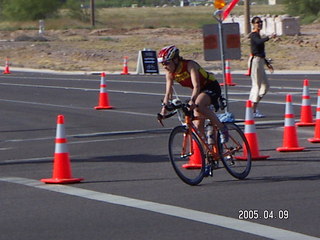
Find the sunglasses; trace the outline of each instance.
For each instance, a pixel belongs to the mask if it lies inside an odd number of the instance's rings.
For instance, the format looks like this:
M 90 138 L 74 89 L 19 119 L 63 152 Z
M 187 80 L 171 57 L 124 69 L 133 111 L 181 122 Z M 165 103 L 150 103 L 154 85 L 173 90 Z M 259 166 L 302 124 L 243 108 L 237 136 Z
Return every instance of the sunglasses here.
M 171 60 L 166 60 L 168 61 L 163 61 L 162 64 L 164 66 L 166 66 L 170 64 L 171 62 Z
M 260 24 L 261 23 L 262 25 L 263 21 L 256 21 L 255 24 Z

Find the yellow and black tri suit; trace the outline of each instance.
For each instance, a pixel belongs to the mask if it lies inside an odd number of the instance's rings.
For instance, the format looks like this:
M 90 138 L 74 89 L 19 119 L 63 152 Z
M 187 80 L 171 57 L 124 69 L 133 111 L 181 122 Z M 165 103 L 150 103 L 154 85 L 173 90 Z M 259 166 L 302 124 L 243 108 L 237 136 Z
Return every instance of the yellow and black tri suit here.
M 205 70 L 200 66 L 199 67 L 200 92 L 203 92 L 207 94 L 211 99 L 212 104 L 216 106 L 218 98 L 221 96 L 221 88 L 213 73 L 210 73 Z M 179 63 L 175 72 L 172 74 L 174 81 L 178 82 L 181 85 L 193 89 L 193 86 L 190 73 L 188 70 L 188 64 L 190 60 L 186 60 L 182 59 Z

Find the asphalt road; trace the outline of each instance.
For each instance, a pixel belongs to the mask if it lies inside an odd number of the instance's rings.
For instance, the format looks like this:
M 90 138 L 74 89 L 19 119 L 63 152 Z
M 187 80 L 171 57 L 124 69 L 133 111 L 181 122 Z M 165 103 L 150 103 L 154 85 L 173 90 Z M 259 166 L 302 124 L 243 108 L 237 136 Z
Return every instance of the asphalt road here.
M 114 109 L 99 111 L 93 108 L 98 105 L 100 75 L 71 75 L 15 72 L 8 75 L 0 75 L 1 96 L 0 133 L 0 240 L 71 239 L 84 240 L 113 239 L 191 239 L 247 239 L 320 239 L 320 190 L 320 144 L 311 144 L 306 140 L 314 135 L 314 127 L 298 127 L 299 145 L 306 147 L 306 151 L 293 153 L 281 153 L 274 150 L 282 145 L 283 125 L 286 93 L 292 93 L 296 118 L 299 121 L 303 79 L 309 79 L 311 99 L 314 113 L 317 105 L 317 92 L 320 87 L 320 75 L 269 75 L 272 88 L 259 107 L 268 117 L 255 120 L 261 155 L 271 155 L 266 161 L 254 161 L 251 172 L 246 180 L 235 180 L 223 169 L 215 170 L 213 178 L 207 178 L 197 187 L 188 186 L 178 179 L 170 165 L 167 155 L 167 142 L 170 129 L 179 123 L 177 119 L 168 119 L 163 129 L 155 119 L 155 115 L 160 109 L 160 102 L 165 88 L 163 76 L 108 75 L 106 79 L 109 100 Z M 52 177 L 53 157 L 55 147 L 56 119 L 61 113 L 64 117 L 73 177 L 85 178 L 82 183 L 69 185 L 54 185 L 41 183 L 40 179 Z M 233 81 L 238 85 L 228 88 L 229 108 L 241 125 L 245 115 L 245 105 L 250 87 L 249 78 L 242 75 L 233 75 Z M 181 97 L 186 99 L 190 91 L 177 86 L 176 90 Z

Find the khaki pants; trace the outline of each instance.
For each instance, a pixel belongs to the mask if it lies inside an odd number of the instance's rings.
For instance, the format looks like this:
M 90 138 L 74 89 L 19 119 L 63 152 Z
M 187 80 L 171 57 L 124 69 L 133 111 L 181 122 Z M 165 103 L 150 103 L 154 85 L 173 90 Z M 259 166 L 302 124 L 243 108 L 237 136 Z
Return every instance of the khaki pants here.
M 264 66 L 265 66 L 265 59 L 260 57 L 254 56 L 251 65 L 251 73 L 252 87 L 250 93 L 249 100 L 250 100 L 254 103 L 255 103 L 259 102 L 262 97 L 268 92 L 270 86 L 267 77 Z M 250 63 L 251 58 L 250 56 L 249 61 Z

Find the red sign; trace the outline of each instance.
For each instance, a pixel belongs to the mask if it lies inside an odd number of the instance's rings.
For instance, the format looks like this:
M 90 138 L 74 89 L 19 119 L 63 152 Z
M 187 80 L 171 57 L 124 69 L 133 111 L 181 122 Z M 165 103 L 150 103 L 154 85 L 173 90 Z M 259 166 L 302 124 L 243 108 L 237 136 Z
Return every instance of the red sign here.
M 228 34 L 226 37 L 226 47 L 229 48 L 240 48 L 240 35 L 238 34 Z
M 216 35 L 206 35 L 208 36 L 204 36 L 204 49 L 214 49 L 218 48 L 218 36 Z

